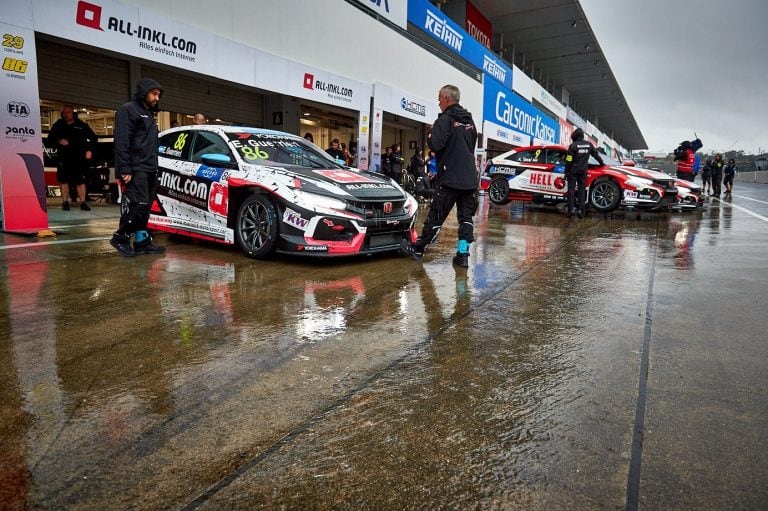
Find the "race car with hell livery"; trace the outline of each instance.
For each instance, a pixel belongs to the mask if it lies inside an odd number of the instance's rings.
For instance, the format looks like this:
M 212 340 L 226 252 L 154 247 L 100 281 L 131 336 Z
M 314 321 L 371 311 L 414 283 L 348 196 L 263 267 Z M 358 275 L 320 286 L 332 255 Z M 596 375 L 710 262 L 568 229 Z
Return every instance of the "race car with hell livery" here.
M 564 203 L 567 199 L 567 182 L 565 174 L 567 148 L 560 145 L 518 147 L 491 159 L 485 169 L 485 177 L 490 179 L 487 191 L 488 196 L 494 204 L 503 205 L 515 200 L 546 204 Z M 665 210 L 676 203 L 678 190 L 674 185 L 675 178 L 645 175 L 622 168 L 620 163 L 604 155 L 604 166 L 591 157 L 586 179 L 587 205 L 598 212 L 607 213 L 621 206 L 649 210 Z
M 342 165 L 321 149 L 300 137 L 278 131 L 241 127 L 204 125 L 173 128 L 160 133 L 157 201 L 152 204 L 149 227 L 153 229 L 228 244 L 236 244 L 248 257 L 265 258 L 275 253 L 286 253 L 317 256 L 341 256 L 397 251 L 402 238 L 415 239 L 414 223 L 419 203 L 395 182 L 380 174 L 361 171 Z

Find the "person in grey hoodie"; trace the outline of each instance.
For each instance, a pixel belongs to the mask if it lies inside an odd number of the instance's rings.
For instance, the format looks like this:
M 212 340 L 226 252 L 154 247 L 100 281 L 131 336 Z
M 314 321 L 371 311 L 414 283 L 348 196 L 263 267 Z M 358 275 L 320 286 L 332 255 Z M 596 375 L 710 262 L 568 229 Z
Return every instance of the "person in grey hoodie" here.
M 439 90 L 438 100 L 441 111 L 428 136 L 428 146 L 435 152 L 437 160 L 436 190 L 420 236 L 413 244 L 408 240 L 401 240 L 401 251 L 418 261 L 422 258 L 425 248 L 435 240 L 446 218 L 455 205 L 457 209 L 457 217 L 459 225 L 457 251 L 453 259 L 455 265 L 464 268 L 468 267 L 469 247 L 473 239 L 473 216 L 478 206 L 479 174 L 476 167 L 474 152 L 478 137 L 475 124 L 470 113 L 460 105 L 460 91 L 455 85 L 446 85 Z
M 128 257 L 140 254 L 152 254 L 163 253 L 165 249 L 152 243 L 152 238 L 147 230 L 151 204 L 155 198 L 157 186 L 158 148 L 158 130 L 154 115 L 159 109 L 158 104 L 163 92 L 162 86 L 154 79 L 144 78 L 138 82 L 134 98 L 120 107 L 116 114 L 114 134 L 115 158 L 115 171 L 123 189 L 121 205 L 121 215 L 118 228 L 109 243 L 122 255 Z M 135 238 L 131 246 L 131 236 Z

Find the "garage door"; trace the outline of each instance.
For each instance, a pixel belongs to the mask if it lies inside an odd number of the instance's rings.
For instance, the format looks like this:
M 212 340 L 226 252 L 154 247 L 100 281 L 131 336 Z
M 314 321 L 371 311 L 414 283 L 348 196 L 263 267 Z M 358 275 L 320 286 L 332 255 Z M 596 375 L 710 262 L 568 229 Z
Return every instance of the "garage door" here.
M 207 118 L 212 119 L 220 118 L 240 124 L 259 127 L 263 125 L 263 95 L 257 92 L 222 82 L 215 81 L 202 75 L 183 74 L 168 68 L 161 68 L 142 65 L 142 77 L 151 77 L 163 85 L 165 91 L 161 101 L 161 109 L 168 111 L 191 114 L 198 112 L 203 113 Z
M 36 42 L 38 61 L 39 93 L 41 98 L 75 104 L 87 105 L 103 108 L 116 109 L 128 100 L 129 82 L 128 61 L 116 58 L 93 53 L 77 48 L 66 46 L 47 40 L 38 39 Z

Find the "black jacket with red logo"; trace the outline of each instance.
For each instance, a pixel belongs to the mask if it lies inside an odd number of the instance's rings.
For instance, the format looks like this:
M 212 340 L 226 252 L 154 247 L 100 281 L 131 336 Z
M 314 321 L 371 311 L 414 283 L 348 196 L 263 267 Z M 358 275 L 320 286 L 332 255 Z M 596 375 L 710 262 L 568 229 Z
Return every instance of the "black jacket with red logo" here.
M 474 152 L 478 136 L 475 124 L 470 113 L 458 104 L 453 104 L 445 109 L 437 118 L 428 137 L 428 145 L 435 153 L 437 157 L 437 184 L 461 190 L 472 190 L 479 188 L 479 175 L 475 162 L 475 156 Z
M 603 165 L 603 161 L 599 153 L 590 142 L 582 139 L 574 141 L 569 147 L 566 158 L 566 165 L 565 174 L 577 174 L 586 173 L 588 166 L 590 154 L 596 159 L 600 165 Z

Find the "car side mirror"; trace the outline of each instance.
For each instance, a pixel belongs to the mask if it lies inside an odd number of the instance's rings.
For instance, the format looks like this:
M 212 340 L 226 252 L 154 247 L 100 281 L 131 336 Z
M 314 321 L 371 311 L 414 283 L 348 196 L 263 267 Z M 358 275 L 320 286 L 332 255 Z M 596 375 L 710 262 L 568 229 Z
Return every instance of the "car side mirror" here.
M 201 160 L 206 164 L 212 166 L 232 165 L 232 159 L 228 155 L 216 153 L 209 153 L 201 156 Z

